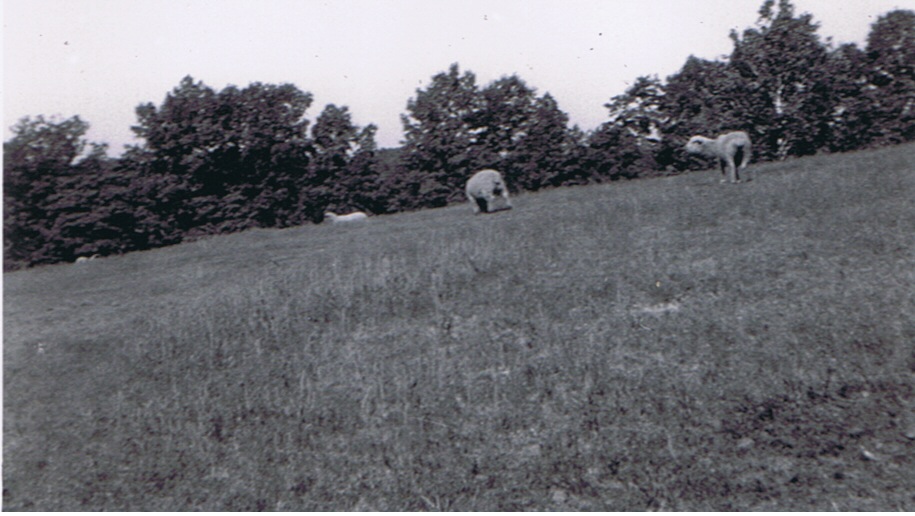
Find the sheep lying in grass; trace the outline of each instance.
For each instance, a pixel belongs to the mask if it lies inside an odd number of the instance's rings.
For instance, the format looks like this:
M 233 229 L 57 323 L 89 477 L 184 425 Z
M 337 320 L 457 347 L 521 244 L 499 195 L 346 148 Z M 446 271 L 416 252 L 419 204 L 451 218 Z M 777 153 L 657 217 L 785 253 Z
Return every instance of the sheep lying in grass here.
M 749 162 L 751 153 L 751 142 L 749 136 L 744 131 L 736 131 L 722 134 L 713 140 L 702 136 L 693 136 L 685 146 L 686 151 L 691 154 L 697 154 L 718 159 L 722 172 L 731 183 L 740 183 L 739 172 L 744 170 Z M 727 179 L 721 179 L 722 184 Z
M 328 211 L 324 214 L 325 218 L 330 220 L 333 224 L 340 223 L 344 223 L 364 221 L 369 217 L 363 212 L 359 211 L 351 213 L 344 215 L 338 215 L 333 212 Z
M 475 213 L 489 213 L 502 210 L 507 210 L 513 208 L 509 199 L 507 188 L 499 172 L 491 169 L 485 169 L 477 172 L 469 179 L 466 185 L 466 193 Z

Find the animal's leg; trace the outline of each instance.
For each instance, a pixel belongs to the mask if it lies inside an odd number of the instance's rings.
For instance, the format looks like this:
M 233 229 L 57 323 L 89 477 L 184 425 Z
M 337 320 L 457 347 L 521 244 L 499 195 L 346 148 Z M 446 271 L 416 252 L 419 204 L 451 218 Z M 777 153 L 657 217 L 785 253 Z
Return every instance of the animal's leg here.
M 487 213 L 493 213 L 497 208 L 497 197 L 491 193 L 486 194 L 487 209 Z
M 747 167 L 750 159 L 751 149 L 749 144 L 742 149 L 742 157 L 741 161 L 740 166 L 741 171 L 746 172 Z M 745 174 L 746 180 L 749 181 L 752 179 L 752 176 Z
M 487 196 L 482 196 L 484 197 L 479 197 L 475 198 L 476 202 L 478 208 L 476 212 L 479 213 L 487 213 L 490 205 L 490 201 Z
M 727 165 L 728 178 L 731 184 L 735 184 L 740 182 L 738 178 L 736 165 L 732 157 L 731 159 L 728 160 Z
M 745 155 L 744 157 L 745 150 L 743 146 L 736 146 L 734 154 L 731 160 L 731 166 L 734 172 L 733 177 L 733 182 L 740 182 L 740 170 L 744 167 Z
M 480 209 L 479 200 L 475 197 L 470 197 L 470 202 L 472 206 L 474 213 L 476 214 L 480 213 Z

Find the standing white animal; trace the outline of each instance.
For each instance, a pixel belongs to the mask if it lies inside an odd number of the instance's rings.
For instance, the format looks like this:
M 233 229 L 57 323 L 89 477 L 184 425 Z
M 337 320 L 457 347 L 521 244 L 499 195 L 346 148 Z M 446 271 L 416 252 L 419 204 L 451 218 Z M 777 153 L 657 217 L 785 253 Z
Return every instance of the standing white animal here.
M 475 213 L 490 213 L 503 210 L 507 210 L 512 208 L 505 183 L 500 173 L 491 169 L 485 169 L 477 172 L 469 179 L 466 185 L 466 194 Z
M 365 221 L 368 217 L 365 213 L 360 211 L 354 212 L 344 215 L 338 215 L 333 212 L 328 211 L 324 214 L 325 218 L 330 220 L 333 224 L 339 223 L 343 223 Z
M 718 159 L 723 174 L 728 179 L 721 179 L 722 183 L 728 180 L 732 183 L 740 183 L 739 172 L 745 170 L 751 156 L 751 140 L 745 131 L 735 131 L 722 134 L 714 140 L 703 136 L 692 136 L 685 147 L 686 151 L 691 154 L 697 154 Z

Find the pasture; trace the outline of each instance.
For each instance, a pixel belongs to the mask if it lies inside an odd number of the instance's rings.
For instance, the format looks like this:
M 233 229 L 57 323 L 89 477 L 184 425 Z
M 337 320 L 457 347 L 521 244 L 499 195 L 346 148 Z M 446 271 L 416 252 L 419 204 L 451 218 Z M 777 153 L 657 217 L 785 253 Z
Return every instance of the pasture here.
M 676 177 L 553 190 L 513 197 L 514 210 L 474 216 L 468 204 L 375 218 L 367 224 L 257 230 L 78 264 L 48 266 L 4 275 L 3 509 L 8 510 L 302 510 L 612 510 L 915 510 L 915 145 L 749 166 L 753 182 L 722 186 L 718 169 Z

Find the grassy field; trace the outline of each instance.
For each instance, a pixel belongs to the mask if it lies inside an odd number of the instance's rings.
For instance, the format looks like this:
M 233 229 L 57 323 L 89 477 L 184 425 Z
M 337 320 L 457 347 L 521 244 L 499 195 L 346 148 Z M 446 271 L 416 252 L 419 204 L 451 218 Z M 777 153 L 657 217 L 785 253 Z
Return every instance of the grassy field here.
M 717 172 L 558 190 L 519 196 L 512 211 L 474 217 L 467 205 L 376 218 L 362 226 L 258 230 L 84 263 L 51 266 L 4 274 L 3 509 L 8 510 L 879 510 L 915 510 L 915 145 L 852 154 L 823 156 L 755 166 L 755 182 L 720 186 Z

